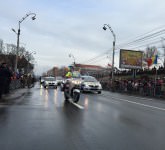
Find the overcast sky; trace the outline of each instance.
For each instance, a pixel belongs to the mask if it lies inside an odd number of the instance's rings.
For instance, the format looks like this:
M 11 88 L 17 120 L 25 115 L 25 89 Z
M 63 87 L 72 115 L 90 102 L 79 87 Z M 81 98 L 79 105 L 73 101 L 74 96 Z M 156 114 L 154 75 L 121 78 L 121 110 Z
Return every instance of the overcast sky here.
M 10 30 L 11 28 L 18 29 L 18 21 L 29 12 L 36 13 L 36 20 L 32 21 L 30 16 L 21 23 L 21 28 L 20 45 L 25 46 L 26 49 L 30 51 L 36 51 L 35 59 L 37 63 L 35 69 L 37 73 L 41 73 L 55 66 L 61 67 L 62 66 L 67 66 L 73 62 L 73 58 L 69 57 L 70 52 L 75 58 L 77 63 L 86 62 L 90 59 L 112 48 L 113 37 L 110 31 L 104 31 L 102 28 L 104 24 L 109 24 L 116 35 L 116 44 L 122 43 L 126 41 L 131 37 L 137 36 L 153 29 L 157 27 L 165 25 L 165 0 L 114 0 L 116 1 L 108 0 L 16 0 L 6 0 L 0 2 L 0 39 L 3 39 L 4 43 L 11 43 L 16 44 L 16 34 Z M 103 57 L 100 61 L 94 62 L 92 64 L 106 66 L 110 58 Z M 115 65 L 118 64 L 117 54 L 115 54 Z

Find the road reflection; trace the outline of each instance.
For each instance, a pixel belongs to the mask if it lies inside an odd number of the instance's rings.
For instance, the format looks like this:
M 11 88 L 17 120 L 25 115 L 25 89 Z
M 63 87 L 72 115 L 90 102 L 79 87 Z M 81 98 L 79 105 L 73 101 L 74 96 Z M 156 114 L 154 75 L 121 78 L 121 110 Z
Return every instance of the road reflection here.
M 87 96 L 85 96 L 84 103 L 84 108 L 87 109 L 88 109 L 88 107 L 89 101 Z
M 43 88 L 42 84 L 40 87 L 40 96 L 43 97 L 44 103 L 44 107 L 46 108 L 50 106 L 52 106 L 56 108 L 57 107 L 63 107 L 64 100 L 63 95 L 63 93 L 58 90 L 60 89 L 45 88 Z
M 40 96 L 44 95 L 43 94 L 43 87 L 44 86 L 40 85 Z
M 53 97 L 54 101 L 55 107 L 63 107 L 64 100 L 63 99 L 63 94 L 57 90 L 54 90 L 54 99 Z
M 48 108 L 48 102 L 49 96 L 48 89 L 45 89 L 44 100 L 44 107 L 47 108 Z

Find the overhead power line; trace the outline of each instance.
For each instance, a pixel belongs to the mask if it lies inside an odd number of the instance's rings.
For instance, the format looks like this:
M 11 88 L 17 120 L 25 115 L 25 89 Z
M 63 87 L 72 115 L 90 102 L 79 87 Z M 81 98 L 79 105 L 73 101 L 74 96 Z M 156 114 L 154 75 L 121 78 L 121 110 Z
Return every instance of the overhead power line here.
M 159 31 L 151 34 L 144 37 L 142 37 L 138 39 L 132 41 L 128 43 L 118 45 L 116 46 L 121 47 L 133 45 L 137 45 L 137 44 L 142 42 L 146 42 L 151 39 L 155 38 L 159 36 L 161 36 L 165 34 L 165 29 L 160 31 Z
M 80 62 L 82 63 L 86 63 L 94 61 L 97 59 L 99 59 L 99 58 L 104 56 L 108 54 L 109 50 L 107 50 L 107 51 L 100 54 L 95 57 L 85 61 Z
M 138 36 L 135 38 L 126 43 L 123 43 L 116 46 L 116 48 L 115 53 L 116 53 L 121 49 L 127 46 L 128 47 L 131 49 L 135 49 L 143 47 L 150 45 L 157 44 L 161 42 L 161 38 L 160 40 L 157 40 L 163 36 L 165 36 L 165 26 L 161 26 L 161 27 L 156 28 L 150 31 Z M 91 63 L 98 62 L 102 59 L 106 57 L 109 52 L 109 51 L 113 49 L 111 47 L 111 49 L 98 55 L 95 57 L 85 61 L 82 62 L 84 63 Z
M 151 34 L 149 33 L 156 32 L 158 30 L 164 29 L 165 27 L 165 25 L 161 26 L 160 26 L 149 31 L 145 33 L 132 38 L 127 38 L 130 40 L 126 40 L 129 42 L 125 42 L 118 45 L 122 45 L 130 42 L 131 41 L 132 41 L 145 36 L 146 35 Z
M 106 59 L 108 60 L 107 56 L 106 55 L 102 57 L 101 57 L 90 62 L 87 63 L 89 64 L 93 64 L 97 62 L 100 62 Z

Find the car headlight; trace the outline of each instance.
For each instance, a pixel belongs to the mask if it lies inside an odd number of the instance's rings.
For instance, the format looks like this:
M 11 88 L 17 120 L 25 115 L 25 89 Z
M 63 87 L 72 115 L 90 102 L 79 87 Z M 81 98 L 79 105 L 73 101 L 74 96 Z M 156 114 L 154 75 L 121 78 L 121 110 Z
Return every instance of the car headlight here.
M 45 84 L 48 84 L 48 81 L 45 81 Z
M 99 83 L 98 83 L 95 85 L 99 87 L 99 89 L 102 89 L 102 85 Z
M 89 87 L 89 85 L 84 83 L 83 86 L 87 88 Z

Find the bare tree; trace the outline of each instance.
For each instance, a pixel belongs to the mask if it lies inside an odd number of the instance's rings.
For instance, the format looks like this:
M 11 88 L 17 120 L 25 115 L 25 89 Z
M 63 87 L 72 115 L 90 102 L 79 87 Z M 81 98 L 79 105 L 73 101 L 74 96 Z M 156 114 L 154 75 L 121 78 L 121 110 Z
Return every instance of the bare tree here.
M 6 44 L 6 54 L 9 54 L 16 55 L 16 45 L 12 44 Z
M 2 54 L 0 58 L 0 62 L 3 61 L 1 62 L 5 61 L 14 69 L 15 60 L 16 60 L 17 49 L 16 45 L 12 44 L 8 44 L 8 43 L 4 45 L 4 43 L 2 39 L 0 39 L 0 54 Z M 28 69 L 31 70 L 33 69 L 34 65 L 33 65 L 35 61 L 33 54 L 33 53 L 30 52 L 26 50 L 26 48 L 22 46 L 23 47 L 19 47 L 18 56 L 18 68 L 19 70 L 24 69 L 22 70 L 27 70 L 28 73 Z

